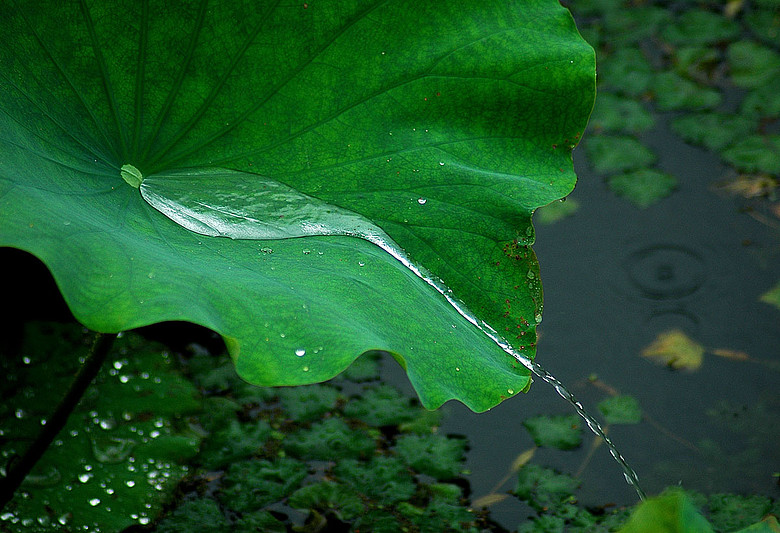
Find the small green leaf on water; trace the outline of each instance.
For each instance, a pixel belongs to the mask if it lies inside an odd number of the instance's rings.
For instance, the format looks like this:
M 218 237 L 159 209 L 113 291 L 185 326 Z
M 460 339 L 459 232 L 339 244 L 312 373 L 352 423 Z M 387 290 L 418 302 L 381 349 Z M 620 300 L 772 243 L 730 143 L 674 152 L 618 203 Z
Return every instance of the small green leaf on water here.
M 762 172 L 775 175 L 780 174 L 780 135 L 753 135 L 739 141 L 722 152 L 723 159 L 733 165 L 739 170 L 747 172 Z
M 672 130 L 679 135 L 687 142 L 705 147 L 713 151 L 717 151 L 744 138 L 758 127 L 758 120 L 752 119 L 740 114 L 740 115 L 715 112 L 709 113 L 686 114 L 674 119 L 671 124 Z
M 229 528 L 229 524 L 216 501 L 210 498 L 201 498 L 188 501 L 178 507 L 158 524 L 156 529 L 156 533 L 177 533 L 181 532 L 196 533 L 209 533 L 217 531 L 223 531 Z
M 575 489 L 579 486 L 579 482 L 570 476 L 558 473 L 551 469 L 534 464 L 530 464 L 523 467 L 518 473 L 516 486 L 512 492 L 520 499 L 526 501 L 534 508 L 538 510 L 549 510 L 554 511 L 562 505 L 573 502 Z
M 674 23 L 664 28 L 661 33 L 662 38 L 675 45 L 690 45 L 694 44 L 707 45 L 731 39 L 739 35 L 741 31 L 739 24 L 719 14 L 701 9 L 691 9 L 678 16 Z
M 386 505 L 409 499 L 415 491 L 415 485 L 412 479 L 412 475 L 401 460 L 393 457 L 378 456 L 373 458 L 367 463 L 349 459 L 337 463 L 334 469 L 334 474 L 362 495 Z
M 638 101 L 606 92 L 602 92 L 598 95 L 593 113 L 588 125 L 596 131 L 634 133 L 638 133 L 650 129 L 654 124 L 654 119 L 648 110 Z
M 576 199 L 568 197 L 565 201 L 555 201 L 536 210 L 534 217 L 534 221 L 543 225 L 551 224 L 574 214 L 579 209 L 579 203 Z
M 717 90 L 702 86 L 671 71 L 666 71 L 655 76 L 652 83 L 653 92 L 655 96 L 655 101 L 659 109 L 663 111 L 678 110 L 696 110 L 711 109 L 716 107 L 722 102 L 722 96 Z
M 367 390 L 359 397 L 351 399 L 347 404 L 344 411 L 346 416 L 358 419 L 370 425 L 377 427 L 399 424 L 410 421 L 416 417 L 418 410 L 411 405 L 411 400 L 403 395 L 394 387 L 385 384 L 381 384 Z
M 289 417 L 299 422 L 304 422 L 320 418 L 326 412 L 333 408 L 340 395 L 339 391 L 331 386 L 319 384 L 313 385 L 283 388 L 279 390 L 279 396 L 282 405 L 286 411 Z
M 551 447 L 563 450 L 573 449 L 579 446 L 582 441 L 582 432 L 581 419 L 576 415 L 566 415 L 554 416 L 540 415 L 526 419 L 523 424 L 530 434 L 537 446 Z
M 760 296 L 760 301 L 767 303 L 776 307 L 780 310 L 780 281 L 769 290 Z
M 641 355 L 654 360 L 675 369 L 697 370 L 701 365 L 703 360 L 704 350 L 703 346 L 692 340 L 680 330 L 674 329 L 659 334 L 656 338 L 654 342 L 642 350 Z
M 666 173 L 652 169 L 640 169 L 626 173 L 610 176 L 607 181 L 610 189 L 616 194 L 627 199 L 641 208 L 647 207 L 670 195 L 677 186 L 677 180 L 672 176 Z
M 394 449 L 400 458 L 408 465 L 420 473 L 429 475 L 438 479 L 448 479 L 456 477 L 461 471 L 465 457 L 466 441 L 462 439 L 450 438 L 439 435 L 407 435 L 399 437 Z
M 604 174 L 633 170 L 651 165 L 656 159 L 656 155 L 649 149 L 639 142 L 636 138 L 628 136 L 604 135 L 590 136 L 584 143 L 587 156 L 595 171 L 599 173 Z
M 710 520 L 714 528 L 720 531 L 727 531 L 731 532 L 758 522 L 762 517 L 771 511 L 772 501 L 769 497 L 761 495 L 714 494 L 709 497 L 708 507 Z
M 727 56 L 731 71 L 731 79 L 734 84 L 740 87 L 750 88 L 763 86 L 780 71 L 780 54 L 770 48 L 752 41 L 736 41 L 729 46 Z
M 143 176 L 139 170 L 135 167 L 128 164 L 124 164 L 121 168 L 120 174 L 124 181 L 130 185 L 135 188 L 140 188 L 140 186 L 143 181 Z
M 651 498 L 643 502 L 635 509 L 626 525 L 621 529 L 619 533 L 650 533 L 669 532 L 712 533 L 713 529 L 688 498 L 681 490 L 672 489 L 655 498 Z
M 324 481 L 304 486 L 294 492 L 290 497 L 288 503 L 292 508 L 309 510 L 313 509 L 323 513 L 329 511 L 335 513 L 337 517 L 343 520 L 349 520 L 361 515 L 365 510 L 365 506 L 358 495 L 344 485 L 329 481 Z
M 314 424 L 308 429 L 301 429 L 287 436 L 282 443 L 285 450 L 293 456 L 305 459 L 322 460 L 334 460 L 358 457 L 369 453 L 375 449 L 375 442 L 365 431 L 349 428 L 345 422 L 339 418 L 329 418 Z
M 233 463 L 229 468 L 223 480 L 220 499 L 233 510 L 241 512 L 255 511 L 292 493 L 308 474 L 308 464 L 292 459 L 283 457 L 274 461 L 260 460 L 250 460 Z
M 652 67 L 644 55 L 637 47 L 620 48 L 605 58 L 600 57 L 599 68 L 599 88 L 604 89 L 609 89 L 617 93 L 629 96 L 640 96 L 648 92 L 654 75 Z
M 608 398 L 602 401 L 598 404 L 598 408 L 609 424 L 635 424 L 640 422 L 642 417 L 642 413 L 637 400 L 633 396 L 621 395 Z

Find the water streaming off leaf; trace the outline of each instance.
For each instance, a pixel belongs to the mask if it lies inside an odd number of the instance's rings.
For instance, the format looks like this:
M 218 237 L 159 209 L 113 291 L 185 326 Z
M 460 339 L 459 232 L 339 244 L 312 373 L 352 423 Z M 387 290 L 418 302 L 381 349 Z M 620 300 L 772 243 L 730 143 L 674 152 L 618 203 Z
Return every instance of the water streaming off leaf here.
M 645 495 L 639 485 L 637 476 L 595 419 L 585 411 L 581 403 L 555 377 L 517 350 L 488 324 L 475 316 L 453 293 L 443 282 L 424 267 L 414 262 L 383 230 L 361 215 L 314 198 L 276 181 L 253 174 L 218 168 L 172 171 L 147 177 L 139 187 L 143 198 L 158 211 L 185 228 L 203 235 L 228 237 L 234 239 L 267 240 L 314 236 L 349 236 L 361 238 L 379 247 L 442 296 L 457 313 L 534 374 L 555 388 L 559 395 L 570 403 L 592 432 L 604 440 L 612 456 L 622 468 L 626 480 L 643 500 Z M 534 317 L 537 324 L 542 320 L 540 308 Z M 533 230 L 530 225 L 525 232 L 532 236 Z M 425 204 L 427 200 L 419 197 L 418 203 Z M 535 275 L 529 272 L 529 279 Z M 507 391 L 510 396 L 515 391 Z

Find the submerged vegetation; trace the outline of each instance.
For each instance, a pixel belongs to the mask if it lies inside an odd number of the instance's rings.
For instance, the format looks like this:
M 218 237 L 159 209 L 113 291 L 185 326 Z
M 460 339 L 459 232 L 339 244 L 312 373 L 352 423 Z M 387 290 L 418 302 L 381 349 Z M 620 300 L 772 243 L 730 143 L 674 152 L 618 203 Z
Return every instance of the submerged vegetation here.
M 341 377 L 322 384 L 291 388 L 260 388 L 241 381 L 226 354 L 213 354 L 195 343 L 179 354 L 130 332 L 119 339 L 108 362 L 54 444 L 1 517 L 4 531 L 121 531 L 135 524 L 160 532 L 254 531 L 501 532 L 506 530 L 491 520 L 487 508 L 498 501 L 516 497 L 518 513 L 527 508 L 530 516 L 518 522 L 518 532 L 569 531 L 615 531 L 627 524 L 632 508 L 586 508 L 577 503 L 577 490 L 582 480 L 536 463 L 533 448 L 519 455 L 505 481 L 506 488 L 472 501 L 465 462 L 466 439 L 439 433 L 441 413 L 429 411 L 379 379 L 382 355 L 367 353 Z M 9 460 L 40 427 L 77 364 L 67 354 L 85 350 L 84 333 L 79 325 L 30 322 L 14 352 L 2 358 L 4 407 L 0 417 L 3 460 Z M 670 516 L 680 528 L 707 523 L 697 509 L 705 510 L 714 531 L 734 532 L 760 521 L 769 513 L 780 513 L 780 504 L 764 496 L 705 495 L 678 491 L 644 503 L 624 531 L 651 531 L 656 519 L 642 516 Z M 579 419 L 573 415 L 529 417 L 524 423 L 537 446 L 565 450 L 579 445 L 583 436 Z M 609 397 L 599 407 L 607 424 L 638 423 L 638 407 L 632 397 Z M 42 388 L 34 379 L 40 369 L 52 377 Z M 771 519 L 763 524 L 773 532 Z

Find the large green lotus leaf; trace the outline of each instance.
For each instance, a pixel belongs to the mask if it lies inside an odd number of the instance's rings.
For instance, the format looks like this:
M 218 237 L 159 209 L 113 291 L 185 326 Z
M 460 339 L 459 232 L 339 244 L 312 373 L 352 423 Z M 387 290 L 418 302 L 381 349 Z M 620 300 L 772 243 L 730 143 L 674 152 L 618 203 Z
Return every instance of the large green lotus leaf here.
M 5 2 L 0 11 L 0 244 L 30 251 L 48 265 L 74 315 L 89 329 L 112 332 L 167 320 L 187 320 L 223 334 L 241 376 L 261 385 L 294 385 L 325 380 L 340 372 L 365 350 L 386 350 L 403 364 L 424 405 L 432 408 L 455 397 L 479 412 L 528 387 L 530 374 L 514 357 L 533 359 L 542 297 L 530 218 L 534 210 L 568 194 L 575 183 L 570 154 L 584 127 L 594 99 L 594 54 L 579 36 L 568 12 L 553 0 L 433 2 L 390 1 L 266 2 L 103 2 L 51 1 L 30 3 Z

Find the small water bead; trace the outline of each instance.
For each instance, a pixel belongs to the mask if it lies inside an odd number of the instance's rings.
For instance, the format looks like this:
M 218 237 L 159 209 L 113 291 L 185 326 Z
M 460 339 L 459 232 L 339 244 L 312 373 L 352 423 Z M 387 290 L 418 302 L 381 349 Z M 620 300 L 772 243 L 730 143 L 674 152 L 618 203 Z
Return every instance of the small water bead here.
M 424 205 L 427 203 L 427 199 L 422 197 L 421 197 L 417 199 L 418 204 L 423 205 Z
M 514 393 L 514 390 L 510 388 L 511 389 L 507 389 L 507 393 L 511 395 L 515 394 Z
M 20 408 L 15 410 L 15 416 L 17 419 L 21 419 L 25 417 L 26 416 L 26 412 L 22 409 Z
M 131 488 L 135 486 L 135 481 L 131 480 L 127 480 L 126 483 L 127 487 Z
M 31 363 L 31 358 L 27 356 L 23 356 L 25 357 L 22 357 L 23 364 L 28 365 Z
M 301 357 L 305 355 L 306 354 L 306 350 L 301 348 L 295 350 L 295 355 L 299 357 Z
M 90 473 L 83 473 L 78 476 L 79 481 L 82 483 L 86 483 L 91 479 L 93 475 Z
M 361 261 L 359 261 L 358 264 L 359 267 L 361 267 L 365 266 L 365 263 Z
M 100 504 L 101 502 L 101 500 L 97 498 L 93 498 L 89 500 L 89 504 L 94 507 Z
M 308 372 L 309 371 L 309 367 L 308 366 L 304 366 L 302 370 L 305 372 Z
M 309 249 L 303 249 L 302 253 L 305 255 L 309 255 L 311 252 L 311 250 Z

